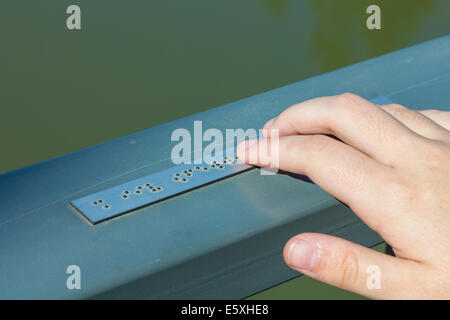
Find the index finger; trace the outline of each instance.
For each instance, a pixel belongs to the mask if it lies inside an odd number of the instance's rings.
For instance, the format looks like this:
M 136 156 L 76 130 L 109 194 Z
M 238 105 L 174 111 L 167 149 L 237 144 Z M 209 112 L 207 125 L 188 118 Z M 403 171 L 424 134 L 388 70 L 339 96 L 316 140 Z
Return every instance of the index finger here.
M 270 129 L 279 129 L 279 136 L 299 134 L 325 134 L 334 135 L 346 143 L 375 159 L 388 165 L 394 165 L 403 159 L 403 154 L 412 148 L 416 148 L 418 143 L 423 142 L 425 138 L 415 133 L 388 113 L 374 104 L 354 94 L 347 93 L 335 96 L 315 98 L 295 105 L 283 111 L 270 125 Z M 270 137 L 271 130 L 265 130 L 266 136 Z M 264 128 L 269 129 L 269 125 Z

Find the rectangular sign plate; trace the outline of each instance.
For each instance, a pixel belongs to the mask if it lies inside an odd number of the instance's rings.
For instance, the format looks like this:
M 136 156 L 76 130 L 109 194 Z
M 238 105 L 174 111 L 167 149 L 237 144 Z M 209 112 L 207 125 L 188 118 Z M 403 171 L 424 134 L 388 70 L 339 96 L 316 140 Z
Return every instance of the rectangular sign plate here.
M 101 222 L 151 204 L 167 199 L 185 192 L 211 183 L 234 175 L 253 168 L 253 167 L 242 163 L 235 155 L 234 149 L 226 149 L 224 155 L 218 154 L 213 158 L 221 160 L 214 161 L 212 157 L 206 158 L 199 164 L 180 164 L 158 172 L 136 179 L 114 187 L 71 201 L 71 205 L 75 208 L 93 224 Z M 229 153 L 232 157 L 226 157 Z

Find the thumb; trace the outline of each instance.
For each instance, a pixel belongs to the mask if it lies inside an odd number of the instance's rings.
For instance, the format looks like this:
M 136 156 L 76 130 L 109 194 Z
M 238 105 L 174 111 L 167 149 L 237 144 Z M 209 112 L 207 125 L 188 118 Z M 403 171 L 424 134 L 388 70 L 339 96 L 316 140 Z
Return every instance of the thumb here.
M 310 277 L 337 287 L 369 297 L 378 299 L 407 298 L 409 293 L 414 291 L 410 287 L 415 285 L 414 280 L 420 271 L 420 263 L 390 256 L 336 237 L 323 234 L 311 233 L 304 233 L 294 237 L 287 242 L 284 249 L 284 258 L 288 266 Z

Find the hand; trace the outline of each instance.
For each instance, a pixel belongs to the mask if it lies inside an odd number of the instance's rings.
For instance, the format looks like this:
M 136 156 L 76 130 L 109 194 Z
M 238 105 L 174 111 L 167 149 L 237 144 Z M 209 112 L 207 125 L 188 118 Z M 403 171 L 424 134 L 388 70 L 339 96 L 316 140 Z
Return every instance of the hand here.
M 418 298 L 450 299 L 450 113 L 432 110 L 417 112 L 395 104 L 378 106 L 354 94 L 346 93 L 338 96 L 317 98 L 291 106 L 265 125 L 264 135 L 269 140 L 277 129 L 279 134 L 279 169 L 306 175 L 326 191 L 349 206 L 368 226 L 379 234 L 394 249 L 395 257 L 390 256 L 333 236 L 314 233 L 305 233 L 295 236 L 288 241 L 284 249 L 284 259 L 290 267 L 306 275 L 335 286 L 373 298 L 389 299 Z M 238 155 L 241 160 L 257 166 L 270 166 L 265 158 L 263 162 L 258 155 L 269 153 L 269 143 L 247 141 L 238 146 Z M 375 266 L 380 272 L 380 288 L 375 289 L 367 285 L 369 266 Z

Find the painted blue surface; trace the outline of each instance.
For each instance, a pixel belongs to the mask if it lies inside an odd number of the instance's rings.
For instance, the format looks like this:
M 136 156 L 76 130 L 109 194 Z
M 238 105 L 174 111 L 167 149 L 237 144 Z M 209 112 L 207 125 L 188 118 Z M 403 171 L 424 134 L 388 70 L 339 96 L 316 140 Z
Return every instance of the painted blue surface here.
M 381 239 L 363 224 L 351 211 L 315 185 L 286 175 L 263 176 L 253 170 L 93 226 L 89 225 L 70 205 L 70 201 L 171 167 L 170 154 L 173 145 L 169 136 L 175 128 L 192 128 L 194 120 L 203 120 L 203 128 L 258 128 L 289 105 L 314 97 L 352 91 L 368 99 L 383 96 L 412 108 L 432 108 L 450 110 L 450 36 L 447 36 L 258 95 L 181 119 L 0 176 L 0 298 L 242 298 L 296 276 L 282 261 L 282 248 L 287 239 L 295 234 L 306 231 L 334 234 L 367 246 L 376 244 Z M 82 271 L 81 291 L 66 289 L 67 267 L 76 264 Z
M 388 98 L 384 96 L 381 97 L 378 97 L 374 99 L 371 100 L 372 103 L 380 105 L 392 104 L 394 102 Z

